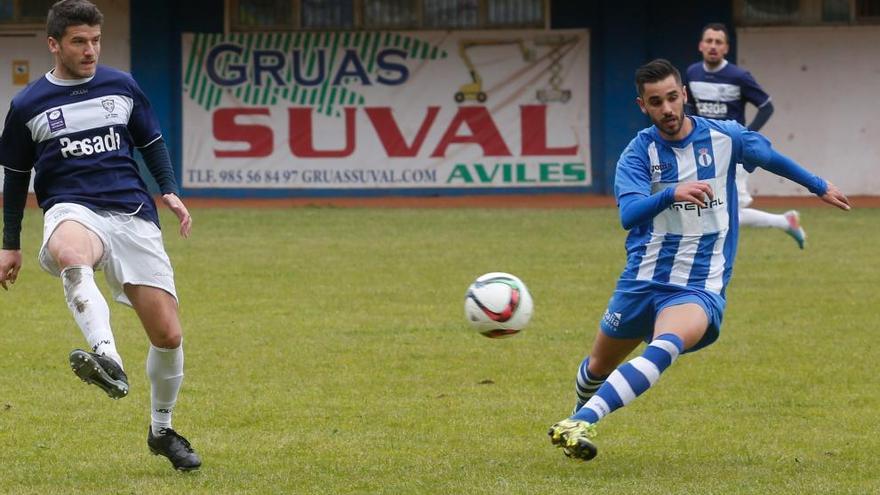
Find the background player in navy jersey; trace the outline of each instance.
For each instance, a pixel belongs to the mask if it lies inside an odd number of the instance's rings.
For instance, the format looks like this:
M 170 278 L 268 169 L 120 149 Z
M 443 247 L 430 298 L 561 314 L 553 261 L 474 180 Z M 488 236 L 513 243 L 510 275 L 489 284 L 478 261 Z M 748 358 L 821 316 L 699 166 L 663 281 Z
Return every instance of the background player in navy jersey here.
M 181 236 L 188 237 L 193 220 L 178 195 L 169 155 L 147 98 L 129 74 L 97 64 L 100 52 L 102 13 L 87 0 L 63 0 L 54 4 L 47 17 L 48 46 L 56 61 L 53 70 L 29 85 L 12 100 L 0 141 L 0 164 L 5 170 L 3 247 L 0 253 L 0 284 L 5 289 L 16 280 L 21 267 L 20 230 L 32 170 L 37 201 L 44 212 L 44 235 L 38 258 L 43 269 L 61 279 L 66 301 L 92 352 L 76 350 L 69 355 L 70 366 L 82 380 L 98 386 L 115 400 L 127 395 L 129 386 L 110 326 L 109 308 L 94 279 L 94 271 L 103 269 L 115 300 L 135 308 L 150 341 L 146 367 L 151 386 L 151 423 L 146 440 L 150 451 L 167 457 L 177 470 L 197 469 L 202 462 L 187 440 L 172 429 L 171 417 L 183 376 L 182 333 L 171 264 L 163 246 L 156 206 L 139 174 L 133 154 L 138 147 L 161 189 L 163 202 L 178 216 Z
M 835 187 L 772 149 L 767 139 L 733 121 L 716 121 L 684 114 L 687 95 L 678 71 L 666 60 L 654 60 L 636 70 L 637 101 L 642 111 L 649 116 L 654 125 L 640 132 L 624 150 L 617 164 L 615 189 L 622 225 L 629 233 L 626 241 L 627 263 L 603 317 L 592 348 L 579 367 L 576 378 L 577 403 L 573 415 L 553 425 L 549 432 L 552 443 L 563 448 L 566 455 L 588 461 L 596 455 L 594 425 L 604 416 L 633 400 L 656 382 L 663 371 L 683 352 L 695 351 L 714 342 L 719 336 L 725 303 L 725 287 L 730 279 L 736 252 L 738 229 L 736 198 L 735 164 L 742 163 L 750 173 L 758 166 L 803 185 L 827 202 L 848 211 L 848 198 Z M 620 364 L 643 340 L 650 342 L 642 355 Z
M 724 59 L 729 50 L 729 35 L 726 27 L 720 23 L 711 23 L 704 27 L 699 45 L 703 60 L 688 67 L 685 76 L 685 84 L 689 92 L 688 113 L 712 119 L 734 120 L 745 126 L 745 107 L 748 102 L 758 108 L 755 117 L 747 126 L 749 130 L 758 131 L 769 119 L 774 110 L 770 96 L 763 90 L 750 73 Z M 753 200 L 749 192 L 747 182 L 749 174 L 740 163 L 737 167 L 736 177 L 738 190 L 739 220 L 742 225 L 779 228 L 793 237 L 802 250 L 806 238 L 797 210 L 791 210 L 783 214 L 773 214 L 749 207 Z

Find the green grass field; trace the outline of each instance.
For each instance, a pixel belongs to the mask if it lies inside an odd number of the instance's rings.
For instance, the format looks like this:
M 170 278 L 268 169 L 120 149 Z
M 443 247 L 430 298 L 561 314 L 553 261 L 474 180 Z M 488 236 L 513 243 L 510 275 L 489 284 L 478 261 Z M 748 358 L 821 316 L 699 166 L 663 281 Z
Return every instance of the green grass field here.
M 185 332 L 186 374 L 174 426 L 189 438 L 205 460 L 200 473 L 175 473 L 166 460 L 149 455 L 145 443 L 150 395 L 144 369 L 147 341 L 132 310 L 111 303 L 115 333 L 133 387 L 129 397 L 115 402 L 76 379 L 67 366 L 67 352 L 85 344 L 65 306 L 60 282 L 40 271 L 35 260 L 42 223 L 36 210 L 27 212 L 23 241 L 26 266 L 13 290 L 1 293 L 3 357 L 0 370 L 0 493 L 64 494 L 293 493 L 564 494 L 857 494 L 880 493 L 877 341 L 880 269 L 880 209 L 855 210 L 846 214 L 825 206 L 801 210 L 810 241 L 803 253 L 780 231 L 744 229 L 721 339 L 707 349 L 681 358 L 650 392 L 600 423 L 599 458 L 586 464 L 569 460 L 546 439 L 548 425 L 566 416 L 572 407 L 574 371 L 588 347 L 624 260 L 622 232 L 614 209 L 575 210 L 195 209 L 194 236 L 185 242 L 174 235 L 172 218 L 163 210 L 167 247 L 175 266 Z M 475 276 L 496 269 L 517 274 L 530 286 L 536 312 L 526 332 L 506 340 L 489 340 L 471 331 L 462 314 L 463 292 Z

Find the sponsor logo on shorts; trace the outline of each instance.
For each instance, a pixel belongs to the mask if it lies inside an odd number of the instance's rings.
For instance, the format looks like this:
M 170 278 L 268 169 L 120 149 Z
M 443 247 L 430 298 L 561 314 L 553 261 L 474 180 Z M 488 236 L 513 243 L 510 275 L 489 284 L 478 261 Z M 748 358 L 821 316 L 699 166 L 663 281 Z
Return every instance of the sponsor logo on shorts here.
M 604 322 L 615 330 L 619 327 L 621 321 L 622 313 L 618 312 L 611 313 L 607 308 L 603 316 Z

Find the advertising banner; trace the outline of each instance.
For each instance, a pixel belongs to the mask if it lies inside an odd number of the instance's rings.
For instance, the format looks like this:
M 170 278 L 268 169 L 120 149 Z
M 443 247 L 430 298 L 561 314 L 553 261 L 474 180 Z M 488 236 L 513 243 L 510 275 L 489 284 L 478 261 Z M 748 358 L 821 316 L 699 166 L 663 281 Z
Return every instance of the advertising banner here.
M 335 32 L 184 34 L 182 43 L 183 117 L 183 186 L 187 188 L 333 189 L 518 188 L 587 186 L 591 183 L 589 160 L 589 55 L 587 30 L 538 31 Z

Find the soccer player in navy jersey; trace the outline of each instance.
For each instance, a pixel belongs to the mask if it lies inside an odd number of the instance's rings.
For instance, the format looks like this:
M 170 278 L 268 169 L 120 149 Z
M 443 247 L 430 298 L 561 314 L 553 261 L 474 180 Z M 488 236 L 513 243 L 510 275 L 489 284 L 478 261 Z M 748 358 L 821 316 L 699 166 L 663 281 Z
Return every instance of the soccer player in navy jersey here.
M 55 60 L 55 68 L 13 97 L 0 140 L 0 163 L 5 171 L 3 245 L 0 251 L 0 284 L 5 289 L 16 282 L 21 266 L 20 231 L 32 170 L 37 201 L 44 212 L 44 234 L 39 256 L 41 268 L 60 278 L 67 304 L 92 351 L 73 350 L 68 359 L 73 370 L 84 381 L 98 386 L 114 400 L 128 395 L 129 385 L 110 325 L 109 307 L 94 280 L 94 271 L 103 269 L 114 299 L 135 309 L 151 342 L 145 365 L 151 385 L 151 423 L 146 441 L 151 452 L 168 458 L 177 470 L 196 470 L 202 462 L 187 440 L 172 429 L 171 418 L 183 377 L 182 333 L 172 267 L 164 248 L 155 204 L 139 174 L 133 154 L 139 148 L 150 171 L 160 186 L 163 202 L 177 215 L 180 235 L 189 237 L 193 219 L 180 199 L 167 149 L 149 101 L 129 74 L 97 64 L 101 47 L 102 13 L 87 0 L 62 0 L 53 5 L 47 16 L 48 47 Z
M 574 414 L 550 427 L 550 440 L 569 456 L 587 461 L 596 455 L 595 424 L 604 416 L 625 405 L 651 387 L 680 354 L 695 351 L 714 342 L 719 336 L 725 304 L 725 288 L 730 279 L 736 254 L 738 233 L 736 164 L 741 163 L 750 172 L 759 167 L 803 185 L 827 203 L 849 211 L 848 199 L 838 188 L 773 150 L 767 139 L 734 121 L 717 121 L 684 114 L 687 95 L 678 71 L 667 60 L 657 59 L 637 69 L 635 77 L 639 106 L 654 125 L 639 132 L 624 150 L 617 164 L 615 190 L 622 226 L 629 231 L 626 241 L 627 263 L 602 319 L 591 352 L 582 362 L 576 374 L 576 404 Z M 620 365 L 643 340 L 649 343 L 642 355 Z
M 757 107 L 757 113 L 747 128 L 753 131 L 759 131 L 774 112 L 771 98 L 748 72 L 724 59 L 729 50 L 729 37 L 726 25 L 719 23 L 712 23 L 704 26 L 698 47 L 704 59 L 689 66 L 685 74 L 685 84 L 689 92 L 689 101 L 687 113 L 718 120 L 734 120 L 745 126 L 745 109 L 747 102 Z M 748 173 L 740 163 L 736 175 L 739 198 L 739 220 L 742 225 L 761 227 L 774 227 L 782 230 L 794 238 L 800 248 L 804 248 L 806 235 L 800 223 L 799 213 L 794 209 L 781 214 L 774 214 L 749 207 L 753 200 L 747 187 Z

